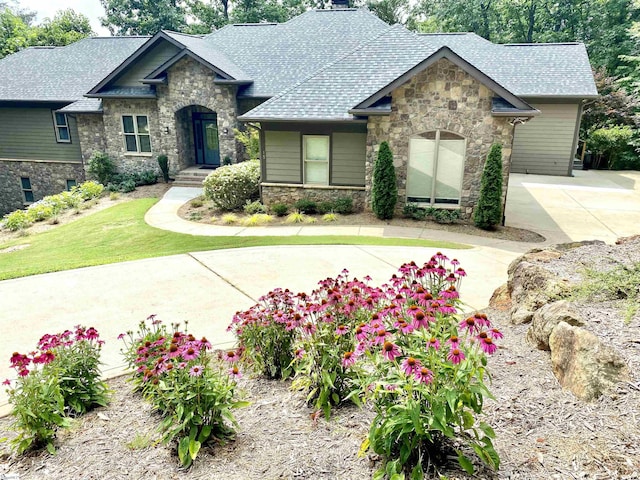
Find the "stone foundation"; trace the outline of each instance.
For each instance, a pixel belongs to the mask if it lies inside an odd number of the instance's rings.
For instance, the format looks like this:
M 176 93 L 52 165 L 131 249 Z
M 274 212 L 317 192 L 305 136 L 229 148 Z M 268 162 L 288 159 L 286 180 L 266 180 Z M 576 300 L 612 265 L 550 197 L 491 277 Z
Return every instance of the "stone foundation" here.
M 68 180 L 75 180 L 79 184 L 86 180 L 82 163 L 62 162 L 22 161 L 0 161 L 0 215 L 25 207 L 20 177 L 29 177 L 35 201 L 41 200 L 44 196 L 53 195 L 66 190 Z
M 362 211 L 365 207 L 365 192 L 364 188 L 356 187 L 315 187 L 299 185 L 293 185 L 261 184 L 261 196 L 263 204 L 269 206 L 278 203 L 285 204 L 291 206 L 298 200 L 303 199 L 309 199 L 316 202 L 331 201 L 339 197 L 349 197 L 353 199 L 353 203 L 354 211 Z

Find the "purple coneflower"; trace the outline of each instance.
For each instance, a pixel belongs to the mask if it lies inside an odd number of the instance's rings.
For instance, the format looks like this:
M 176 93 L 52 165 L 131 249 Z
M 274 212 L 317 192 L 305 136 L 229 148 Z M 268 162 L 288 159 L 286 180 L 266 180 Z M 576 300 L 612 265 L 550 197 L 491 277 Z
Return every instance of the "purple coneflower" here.
M 497 329 L 493 328 L 487 332 L 490 337 L 494 339 L 501 339 L 503 338 L 503 334 Z
M 355 364 L 356 359 L 356 355 L 354 352 L 348 351 L 343 354 L 342 365 L 345 369 Z
M 233 366 L 228 372 L 230 376 L 236 379 L 240 379 L 242 376 L 242 375 L 237 366 Z
M 416 380 L 424 384 L 428 384 L 432 382 L 433 378 L 433 374 L 429 369 L 425 367 L 421 367 L 416 371 L 414 377 L 415 375 Z
M 438 350 L 440 346 L 440 344 L 439 340 L 435 337 L 431 337 L 427 343 L 427 347 L 429 348 L 433 348 L 436 350 Z
M 239 356 L 237 352 L 233 350 L 228 350 L 223 356 L 224 360 L 233 363 L 238 361 L 239 360 Z
M 382 355 L 388 360 L 393 361 L 397 357 L 401 355 L 399 347 L 393 343 L 388 341 L 385 341 L 382 348 Z
M 428 328 L 430 322 L 434 320 L 433 319 L 432 317 L 428 316 L 423 312 L 419 312 L 415 317 L 413 322 L 412 324 L 415 329 Z
M 378 328 L 380 329 L 376 330 L 373 336 L 373 343 L 376 344 L 384 344 L 386 340 L 386 338 L 391 334 L 385 330 L 387 329 L 382 328 Z
M 348 327 L 344 325 L 340 325 L 336 328 L 335 333 L 335 334 L 339 336 L 344 335 L 349 331 Z
M 203 367 L 200 365 L 196 365 L 190 368 L 189 375 L 193 377 L 198 377 L 202 375 L 203 371 Z
M 303 358 L 304 354 L 305 354 L 305 350 L 301 348 L 299 348 L 295 350 L 294 354 L 295 358 L 299 359 Z
M 451 346 L 452 350 L 453 348 L 457 348 L 460 342 L 459 336 L 453 335 L 447 340 L 447 343 Z
M 463 360 L 465 359 L 465 356 L 463 352 L 458 348 L 452 348 L 449 353 L 447 357 L 449 361 L 450 361 L 454 364 L 458 364 Z
M 493 343 L 493 339 L 484 332 L 477 336 L 479 341 L 480 346 L 484 352 L 490 355 L 496 352 L 497 346 Z
M 181 352 L 181 355 L 184 360 L 189 361 L 194 359 L 198 357 L 199 353 L 199 351 L 192 347 L 186 347 L 188 348 L 184 348 Z
M 403 361 L 401 366 L 404 373 L 408 376 L 415 374 L 421 367 L 421 363 L 416 359 L 412 357 L 408 357 Z
M 479 326 L 476 321 L 475 317 L 469 317 L 461 322 L 460 322 L 459 326 L 461 329 L 465 329 L 467 330 L 469 334 L 473 334 L 479 330 Z

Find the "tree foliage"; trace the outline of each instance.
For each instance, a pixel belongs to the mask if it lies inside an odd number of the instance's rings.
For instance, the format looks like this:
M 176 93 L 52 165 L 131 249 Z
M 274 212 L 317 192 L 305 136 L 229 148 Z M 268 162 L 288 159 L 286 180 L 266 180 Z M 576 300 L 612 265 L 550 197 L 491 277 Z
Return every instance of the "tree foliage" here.
M 498 225 L 502 220 L 502 146 L 496 143 L 491 146 L 483 172 L 481 182 L 480 194 L 478 202 L 474 210 L 474 214 L 473 219 L 476 226 L 483 229 L 491 229 Z
M 35 13 L 21 9 L 16 6 L 11 6 L 6 2 L 0 4 L 0 58 L 30 46 L 42 45 L 63 46 L 74 42 L 92 34 L 91 26 L 87 17 L 70 9 L 58 11 L 53 19 L 45 18 L 40 25 L 33 25 Z
M 381 219 L 390 219 L 393 217 L 395 206 L 397 202 L 397 185 L 395 169 L 393 162 L 393 156 L 390 148 L 387 142 L 382 142 L 379 148 L 377 159 L 374 165 L 373 175 L 372 196 L 372 210 L 377 217 Z

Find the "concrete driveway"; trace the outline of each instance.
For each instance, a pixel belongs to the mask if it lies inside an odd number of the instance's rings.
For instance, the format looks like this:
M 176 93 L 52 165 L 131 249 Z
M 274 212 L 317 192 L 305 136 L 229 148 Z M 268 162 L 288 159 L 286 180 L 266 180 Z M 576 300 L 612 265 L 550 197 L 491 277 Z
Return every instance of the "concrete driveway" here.
M 511 174 L 506 209 L 506 225 L 535 231 L 545 236 L 550 244 L 591 239 L 599 239 L 612 244 L 619 237 L 640 234 L 640 172 L 584 171 L 579 170 L 574 172 L 574 177 L 559 177 L 519 174 Z

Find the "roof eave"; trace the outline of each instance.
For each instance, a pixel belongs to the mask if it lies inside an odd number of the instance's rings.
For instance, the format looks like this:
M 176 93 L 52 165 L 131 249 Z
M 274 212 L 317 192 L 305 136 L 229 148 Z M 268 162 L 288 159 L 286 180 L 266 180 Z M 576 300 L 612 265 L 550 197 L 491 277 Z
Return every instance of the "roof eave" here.
M 215 79 L 213 83 L 215 84 L 222 85 L 249 85 L 253 83 L 253 80 L 237 80 L 219 79 Z
M 294 117 L 286 118 L 253 117 L 241 116 L 237 120 L 245 122 L 267 122 L 271 123 L 284 122 L 309 123 L 367 123 L 367 119 L 353 119 L 329 117 L 323 118 L 296 118 Z
M 105 99 L 103 98 L 116 99 L 123 99 L 121 98 L 130 99 L 155 99 L 158 97 L 154 94 L 106 94 L 102 93 L 100 94 L 85 94 L 84 96 L 88 98 L 98 98 Z
M 599 94 L 579 95 L 563 95 L 541 94 L 527 94 L 525 95 L 521 95 L 520 98 L 525 99 L 535 99 L 544 98 L 555 99 L 578 100 L 586 100 L 599 98 L 600 96 Z
M 361 109 L 352 109 L 348 110 L 348 113 L 353 115 L 360 116 L 385 116 L 391 114 L 391 109 L 367 109 L 365 108 Z
M 536 109 L 531 110 L 523 110 L 501 111 L 492 111 L 492 116 L 497 117 L 534 117 L 540 115 L 540 111 Z

